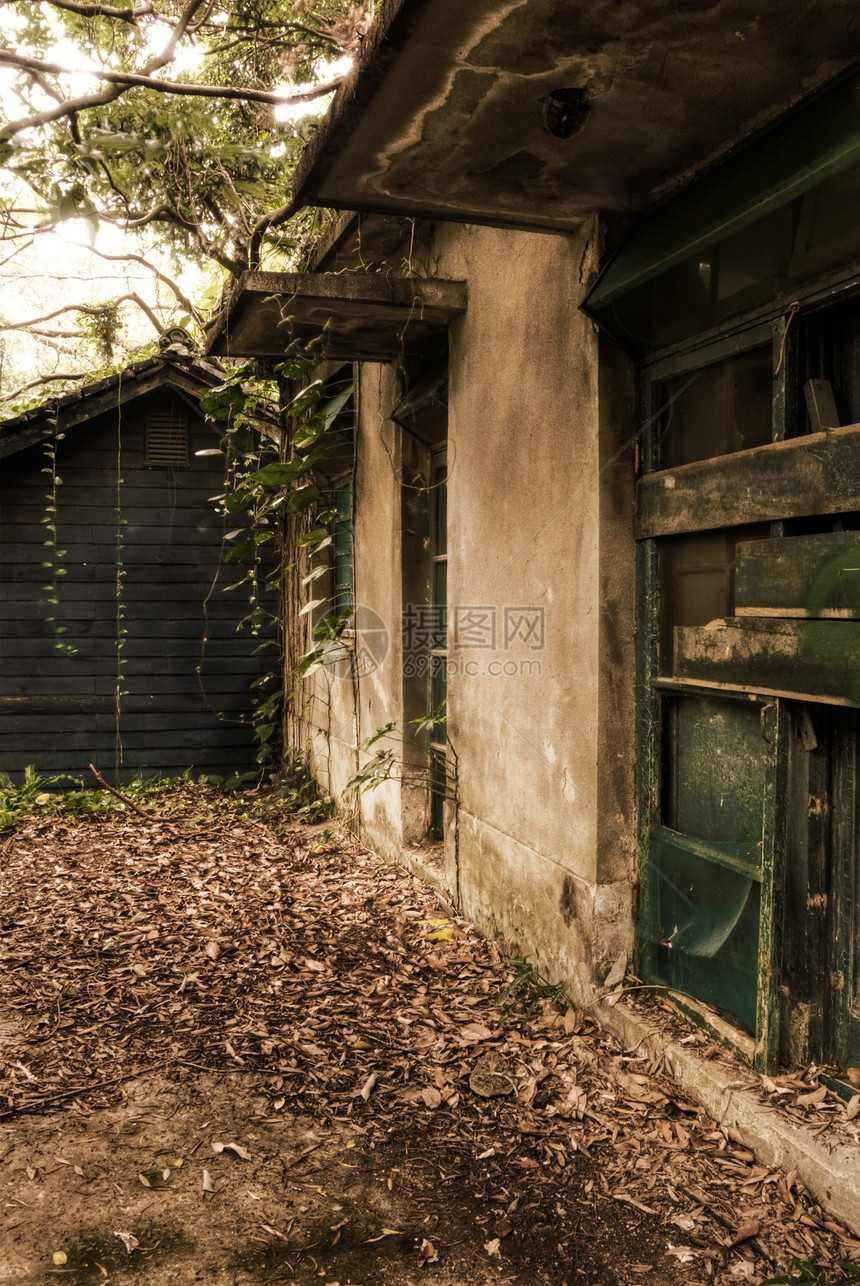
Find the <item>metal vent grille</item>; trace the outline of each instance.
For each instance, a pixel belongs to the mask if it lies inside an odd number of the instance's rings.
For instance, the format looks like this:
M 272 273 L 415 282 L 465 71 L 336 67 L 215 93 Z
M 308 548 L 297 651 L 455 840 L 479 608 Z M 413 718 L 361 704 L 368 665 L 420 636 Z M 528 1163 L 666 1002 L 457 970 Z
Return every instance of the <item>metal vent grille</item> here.
M 190 468 L 188 433 L 188 426 L 185 416 L 174 414 L 151 415 L 146 424 L 145 466 L 152 468 Z

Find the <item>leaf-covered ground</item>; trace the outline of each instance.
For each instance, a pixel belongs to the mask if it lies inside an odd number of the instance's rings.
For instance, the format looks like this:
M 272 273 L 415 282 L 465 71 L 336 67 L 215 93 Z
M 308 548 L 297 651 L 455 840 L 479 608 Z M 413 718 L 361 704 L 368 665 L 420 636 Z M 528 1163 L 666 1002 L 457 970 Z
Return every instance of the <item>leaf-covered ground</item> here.
M 282 1282 L 377 1286 L 515 1284 L 760 1282 L 798 1257 L 825 1265 L 860 1256 L 860 1244 L 817 1209 L 796 1177 L 761 1167 L 741 1139 L 715 1125 L 655 1064 L 621 1048 L 589 1017 L 523 988 L 516 995 L 536 1005 L 505 1015 L 499 1003 L 515 976 L 501 952 L 413 877 L 319 827 L 282 835 L 201 788 L 187 789 L 157 816 L 57 817 L 27 822 L 0 847 L 2 858 L 0 1165 L 5 1231 L 0 1233 L 0 1279 L 3 1283 L 206 1282 L 214 1286 Z

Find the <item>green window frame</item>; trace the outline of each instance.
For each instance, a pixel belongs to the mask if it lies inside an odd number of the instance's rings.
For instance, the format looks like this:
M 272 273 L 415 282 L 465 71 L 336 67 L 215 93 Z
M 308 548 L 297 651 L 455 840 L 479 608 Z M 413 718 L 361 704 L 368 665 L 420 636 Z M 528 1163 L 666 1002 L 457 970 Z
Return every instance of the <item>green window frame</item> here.
M 339 619 L 345 619 L 355 611 L 354 581 L 354 489 L 353 476 L 349 474 L 335 480 L 333 485 L 332 506 L 336 515 L 332 523 L 331 590 L 331 610 Z
M 444 802 L 447 795 L 447 769 L 448 751 L 445 719 L 447 703 L 447 617 L 448 613 L 447 580 L 448 549 L 447 544 L 447 444 L 431 450 L 430 463 L 430 602 L 433 634 L 430 651 L 429 716 L 432 721 L 429 728 L 430 831 L 433 838 L 442 839 L 444 830 Z

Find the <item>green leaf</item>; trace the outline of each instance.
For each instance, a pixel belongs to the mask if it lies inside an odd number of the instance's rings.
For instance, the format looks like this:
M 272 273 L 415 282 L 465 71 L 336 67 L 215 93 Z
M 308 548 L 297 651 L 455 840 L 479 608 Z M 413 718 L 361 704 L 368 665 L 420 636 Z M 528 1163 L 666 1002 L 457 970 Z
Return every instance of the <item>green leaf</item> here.
M 289 462 L 268 465 L 252 474 L 248 480 L 249 484 L 259 484 L 264 486 L 277 487 L 285 486 L 295 481 L 305 473 L 310 466 L 306 460 L 294 460 Z
M 294 513 L 302 512 L 311 506 L 320 496 L 319 488 L 314 484 L 310 484 L 290 494 L 285 508 L 287 512 Z
M 245 489 L 239 489 L 227 495 L 224 501 L 224 505 L 228 512 L 233 513 L 237 513 L 248 509 L 253 504 L 253 494 L 249 491 Z
M 208 418 L 215 421 L 226 420 L 237 412 L 242 410 L 245 404 L 246 396 L 241 387 L 235 384 L 220 386 L 207 392 L 200 400 L 200 408 Z

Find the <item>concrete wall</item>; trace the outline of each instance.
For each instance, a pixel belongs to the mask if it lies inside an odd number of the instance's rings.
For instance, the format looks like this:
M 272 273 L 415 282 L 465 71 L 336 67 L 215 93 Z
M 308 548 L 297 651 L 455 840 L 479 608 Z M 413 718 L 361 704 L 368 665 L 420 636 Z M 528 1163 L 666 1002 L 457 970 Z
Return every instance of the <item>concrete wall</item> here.
M 450 224 L 435 226 L 413 269 L 468 281 L 469 309 L 450 329 L 448 460 L 449 735 L 457 777 L 456 801 L 448 804 L 445 844 L 446 884 L 478 925 L 537 958 L 545 975 L 566 981 L 584 999 L 631 940 L 631 879 L 635 870 L 633 800 L 633 449 L 619 450 L 635 430 L 631 375 L 623 359 L 609 351 L 603 362 L 595 329 L 578 308 L 597 252 L 592 238 L 521 233 Z M 359 741 L 393 719 L 401 735 L 416 694 L 403 679 L 400 622 L 404 596 L 415 592 L 413 509 L 404 504 L 404 456 L 410 463 L 416 444 L 387 417 L 399 396 L 396 368 L 367 365 L 361 373 L 355 545 L 357 599 L 390 623 L 391 645 L 384 665 L 357 682 Z M 417 802 L 407 782 L 388 782 L 361 797 L 362 832 L 370 846 L 393 858 L 416 837 Z M 331 705 L 328 783 L 336 794 L 356 756 L 354 695 L 343 682 Z

